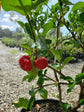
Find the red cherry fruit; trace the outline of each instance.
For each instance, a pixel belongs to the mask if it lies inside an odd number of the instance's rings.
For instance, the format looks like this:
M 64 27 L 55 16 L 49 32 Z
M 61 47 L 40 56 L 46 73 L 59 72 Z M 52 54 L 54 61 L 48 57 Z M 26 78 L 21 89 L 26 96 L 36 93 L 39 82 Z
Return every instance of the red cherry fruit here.
M 48 62 L 46 58 L 44 57 L 39 57 L 35 62 L 35 67 L 41 70 L 47 67 L 48 66 Z
M 29 71 L 32 70 L 32 65 L 30 61 L 30 56 L 27 56 L 26 55 L 22 56 L 19 60 L 19 64 L 21 68 L 25 71 Z

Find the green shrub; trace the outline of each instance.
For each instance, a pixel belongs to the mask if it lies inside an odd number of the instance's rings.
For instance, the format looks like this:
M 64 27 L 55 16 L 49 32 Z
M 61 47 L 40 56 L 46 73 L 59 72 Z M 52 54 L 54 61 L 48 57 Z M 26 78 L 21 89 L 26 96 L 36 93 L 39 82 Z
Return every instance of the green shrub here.
M 7 46 L 14 47 L 16 44 L 16 40 L 12 38 L 8 37 L 5 37 L 1 39 L 2 43 L 3 43 Z

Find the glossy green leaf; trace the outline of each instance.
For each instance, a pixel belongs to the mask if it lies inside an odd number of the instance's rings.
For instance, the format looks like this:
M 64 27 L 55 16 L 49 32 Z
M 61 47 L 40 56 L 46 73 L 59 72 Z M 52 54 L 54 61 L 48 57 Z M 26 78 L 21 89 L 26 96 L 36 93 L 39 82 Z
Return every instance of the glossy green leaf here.
M 1 0 L 1 3 L 2 3 L 2 7 L 5 11 L 15 11 L 21 14 L 26 16 L 26 13 L 29 13 L 31 10 L 37 8 L 38 5 L 44 2 L 45 0 L 35 0 L 34 2 L 31 2 L 31 0 L 21 0 L 22 4 L 24 5 L 22 6 L 19 1 L 19 0 Z M 25 12 L 27 12 L 25 13 Z
M 67 76 L 63 77 L 59 77 L 62 79 L 68 81 L 75 81 L 71 78 L 73 77 Z
M 63 66 L 59 66 L 59 65 L 55 63 L 51 65 L 54 69 L 59 70 L 60 70 L 64 67 Z
M 26 44 L 21 44 L 20 46 L 26 49 L 30 49 L 28 45 L 28 43 Z
M 38 74 L 38 69 L 33 66 L 33 69 L 30 71 L 28 71 L 28 82 L 30 82 L 36 78 Z
M 47 97 L 48 93 L 46 89 L 42 88 L 39 90 L 40 95 L 43 99 L 47 99 Z
M 32 40 L 33 38 L 33 37 L 30 27 L 31 26 L 27 23 L 25 23 L 25 30 L 29 35 L 31 38 Z
M 16 108 L 20 108 L 21 107 L 25 109 L 29 108 L 28 107 L 28 100 L 24 98 L 19 98 L 19 100 L 12 103 L 14 104 Z
M 22 21 L 17 21 L 17 22 L 24 30 L 25 25 Z
M 84 12 L 82 12 L 79 16 L 78 20 L 83 23 L 84 23 Z
M 59 51 L 54 49 L 50 49 L 50 50 L 52 53 L 60 63 L 61 60 L 60 52 Z
M 29 56 L 33 54 L 32 53 L 30 50 L 25 50 L 23 51 L 29 55 Z
M 22 82 L 24 82 L 27 78 L 28 80 L 28 75 L 27 75 L 23 77 Z
M 84 78 L 84 73 L 78 73 L 80 74 L 76 75 L 75 79 L 76 83 L 77 83 L 81 82 Z
M 49 0 L 45 0 L 45 2 L 43 2 L 43 5 L 47 5 L 47 4 Z
M 81 1 L 77 3 L 72 7 L 72 11 L 79 10 L 77 9 L 84 8 L 84 2 L 81 2 Z
M 37 84 L 38 86 L 42 86 L 44 82 L 44 75 L 41 69 L 38 73 L 38 79 Z
M 63 64 L 64 65 L 65 65 L 71 61 L 71 60 L 75 58 L 73 57 L 68 57 L 64 59 Z
M 84 105 L 84 98 L 80 100 L 80 105 Z
M 25 15 L 24 10 L 18 8 L 18 7 L 22 7 L 19 1 L 20 0 L 1 0 L 2 6 L 2 8 L 6 11 L 15 11 L 23 15 Z M 31 6 L 31 0 L 26 1 L 28 0 L 21 0 L 23 4 L 23 5 L 27 5 L 26 4 L 30 6 Z
M 37 89 L 35 92 L 34 90 L 29 100 L 28 105 L 29 110 L 32 110 L 32 107 L 35 100 L 35 95 L 38 91 Z
M 42 35 L 45 36 L 48 31 L 53 28 L 53 23 L 54 22 L 50 21 L 43 26 L 43 31 Z
M 74 83 L 69 83 L 67 91 L 67 93 L 70 93 L 76 84 L 76 82 L 72 82 Z
M 65 4 L 68 5 L 75 5 L 73 3 L 69 1 L 65 1 Z
M 71 107 L 71 105 L 67 103 L 62 103 L 61 105 L 63 109 L 64 112 L 68 112 L 68 111 Z
M 43 76 L 40 75 L 37 82 L 37 85 L 42 86 L 44 82 L 44 80 Z

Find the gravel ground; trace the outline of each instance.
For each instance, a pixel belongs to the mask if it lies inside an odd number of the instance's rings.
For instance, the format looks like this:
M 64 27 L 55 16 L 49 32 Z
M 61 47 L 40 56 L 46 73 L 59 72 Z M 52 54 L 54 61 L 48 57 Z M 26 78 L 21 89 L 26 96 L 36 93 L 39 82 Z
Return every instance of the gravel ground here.
M 31 87 L 31 84 L 35 85 L 36 80 L 29 83 L 26 81 L 22 83 L 22 79 L 26 74 L 27 73 L 23 71 L 19 66 L 18 61 L 19 57 L 24 53 L 20 52 L 15 48 L 11 48 L 4 46 L 0 41 L 0 112 L 18 112 L 19 110 L 20 109 L 16 109 L 12 103 L 14 101 L 18 100 L 19 97 L 23 97 L 27 98 L 31 97 L 28 95 L 28 91 Z M 71 64 L 67 64 L 63 69 L 63 73 L 66 73 L 64 74 L 69 75 L 73 77 L 74 78 L 76 74 L 80 73 L 81 71 L 82 66 L 84 63 L 84 61 L 80 60 L 79 59 L 79 63 Z M 73 91 L 74 91 L 71 95 L 71 93 L 67 95 L 66 92 L 67 86 L 62 86 L 62 91 L 63 89 L 62 96 L 63 101 L 70 103 L 73 105 L 77 102 L 78 95 L 80 90 L 79 86 L 76 86 Z M 58 92 L 57 88 L 53 86 L 49 86 L 48 91 L 52 93 L 48 95 L 48 98 L 53 98 L 57 99 L 56 98 L 53 93 L 58 94 Z M 53 76 L 53 71 L 49 69 L 48 72 L 48 76 L 49 74 L 51 78 L 55 78 Z M 83 109 L 84 107 L 81 107 L 79 111 L 80 112 L 84 112 Z M 36 96 L 37 99 L 40 99 L 40 97 L 38 93 Z M 17 53 L 15 54 L 13 53 L 17 50 Z M 66 94 L 66 99 L 65 97 Z

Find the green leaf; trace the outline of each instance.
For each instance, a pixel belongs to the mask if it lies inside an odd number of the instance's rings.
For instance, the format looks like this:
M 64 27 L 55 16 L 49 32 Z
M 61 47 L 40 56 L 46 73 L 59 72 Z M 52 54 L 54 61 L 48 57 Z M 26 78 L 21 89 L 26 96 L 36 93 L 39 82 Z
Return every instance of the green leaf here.
M 84 105 L 84 98 L 80 100 L 80 105 Z
M 63 77 L 59 77 L 62 79 L 68 81 L 75 81 L 71 78 L 73 77 L 67 76 Z
M 84 2 L 79 2 L 77 3 L 72 7 L 72 11 L 79 10 L 77 9 L 84 8 Z
M 83 24 L 84 22 L 84 12 L 82 12 L 79 16 L 78 20 L 82 22 Z
M 81 82 L 84 78 L 84 73 L 78 73 L 80 74 L 76 75 L 75 79 L 76 83 L 77 83 Z
M 43 2 L 43 5 L 47 5 L 47 4 L 49 0 L 45 0 L 45 2 Z
M 28 82 L 30 82 L 36 78 L 38 74 L 38 69 L 33 66 L 33 69 L 30 71 L 28 71 Z
M 53 23 L 54 22 L 50 21 L 43 26 L 43 31 L 42 35 L 45 36 L 48 31 L 53 28 Z
M 29 110 L 31 110 L 34 102 L 35 100 L 35 95 L 38 91 L 37 89 L 35 92 L 34 90 L 29 100 L 28 105 Z
M 26 49 L 32 50 L 30 49 L 32 48 L 29 48 L 28 42 L 27 44 L 21 44 L 20 46 Z
M 52 40 L 48 39 L 45 39 L 45 43 L 47 44 L 51 44 Z
M 64 65 L 65 65 L 71 61 L 71 60 L 75 58 L 73 57 L 68 57 L 64 59 L 63 64 Z
M 16 108 L 20 108 L 21 107 L 25 109 L 29 108 L 28 107 L 28 100 L 24 98 L 19 98 L 19 100 L 12 103 L 14 104 Z
M 68 112 L 68 111 L 71 107 L 71 105 L 67 103 L 62 103 L 61 105 L 63 109 L 64 112 Z
M 70 93 L 74 87 L 76 83 L 77 82 L 72 82 L 74 83 L 69 83 L 67 91 L 67 93 Z
M 60 52 L 59 51 L 54 49 L 50 49 L 50 50 L 52 53 L 60 63 L 61 60 Z
M 24 30 L 25 25 L 22 21 L 17 21 L 17 22 Z
M 69 1 L 65 1 L 65 4 L 68 5 L 75 5 L 73 3 Z
M 61 70 L 63 67 L 64 66 L 60 66 L 56 63 L 54 63 L 51 65 L 54 69 L 59 70 Z
M 57 87 L 59 83 L 57 81 L 56 83 L 56 87 Z
M 29 55 L 29 56 L 33 54 L 32 53 L 30 50 L 25 50 L 23 51 Z
M 31 26 L 27 23 L 25 23 L 25 33 L 26 31 L 29 35 L 32 40 L 33 38 L 33 37 L 30 27 Z
M 23 8 L 20 3 L 19 0 L 1 0 L 1 3 L 2 3 L 2 7 L 5 11 L 15 11 L 21 14 L 26 16 L 26 13 L 29 13 L 33 9 L 37 8 L 38 5 L 40 5 L 41 3 L 45 2 L 45 0 L 36 0 L 34 2 L 31 2 L 31 0 L 21 0 L 22 3 L 23 5 Z M 26 13 L 25 13 L 26 10 Z M 47 1 L 47 0 L 46 1 Z
M 39 91 L 40 95 L 43 99 L 47 99 L 48 92 L 46 92 L 48 91 L 43 88 L 42 87 Z
M 40 75 L 37 82 L 37 85 L 42 86 L 44 82 L 44 80 L 43 75 Z
M 28 75 L 27 75 L 23 77 L 22 82 L 24 82 L 27 78 L 28 80 Z
M 21 7 L 21 3 L 20 5 L 19 0 L 1 0 L 2 6 L 2 8 L 6 11 L 15 11 L 23 15 L 25 15 L 24 10 L 23 10 L 17 7 Z M 27 0 L 21 0 L 24 6 L 25 5 L 31 6 L 31 0 L 25 1 Z

